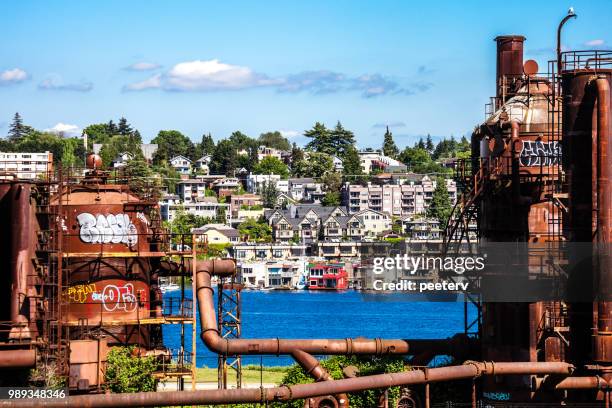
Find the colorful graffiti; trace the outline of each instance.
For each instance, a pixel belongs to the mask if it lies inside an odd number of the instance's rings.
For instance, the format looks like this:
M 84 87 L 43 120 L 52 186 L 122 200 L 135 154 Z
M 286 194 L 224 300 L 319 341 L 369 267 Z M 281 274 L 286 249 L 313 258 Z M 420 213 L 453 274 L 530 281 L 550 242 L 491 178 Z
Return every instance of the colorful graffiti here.
M 92 300 L 102 303 L 105 310 L 109 312 L 120 311 L 132 312 L 137 309 L 138 304 L 137 299 L 134 293 L 134 287 L 132 283 L 126 283 L 125 285 L 121 286 L 110 284 L 106 285 L 101 292 L 92 293 Z
M 85 318 L 91 323 L 103 319 L 105 315 L 113 315 L 113 319 L 122 318 L 133 319 L 147 317 L 149 312 L 149 288 L 147 284 L 141 281 L 128 281 L 121 279 L 108 279 L 92 283 L 69 286 L 64 294 L 69 302 L 68 320 L 76 321 Z
M 86 243 L 111 243 L 115 244 L 122 243 L 131 247 L 137 243 L 138 239 L 138 231 L 127 214 L 111 214 L 105 215 L 99 214 L 95 216 L 90 213 L 81 213 L 76 217 L 79 223 L 80 227 L 79 235 L 81 240 Z
M 96 292 L 96 284 L 80 284 L 69 287 L 66 291 L 65 295 L 70 303 L 85 303 L 87 299 L 88 295 L 92 294 L 92 293 Z

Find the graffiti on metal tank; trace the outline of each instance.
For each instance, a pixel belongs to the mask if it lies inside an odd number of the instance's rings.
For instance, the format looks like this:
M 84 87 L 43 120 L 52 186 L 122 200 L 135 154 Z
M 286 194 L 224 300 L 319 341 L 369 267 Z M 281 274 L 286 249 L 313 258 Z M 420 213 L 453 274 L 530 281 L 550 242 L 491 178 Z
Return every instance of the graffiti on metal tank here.
M 97 289 L 95 284 L 80 284 L 71 286 L 66 290 L 65 295 L 70 303 L 85 303 L 89 294 L 95 293 Z
M 533 141 L 526 140 L 522 142 L 522 149 L 520 155 L 520 165 L 528 167 L 537 166 L 548 166 L 560 164 L 561 154 L 561 146 L 559 142 L 555 141 L 551 142 Z
M 77 217 L 80 228 L 79 235 L 81 240 L 86 243 L 111 243 L 115 244 L 122 243 L 131 246 L 135 245 L 138 240 L 137 230 L 127 214 L 111 214 L 105 215 L 99 214 L 95 216 L 90 213 L 80 213 Z
M 118 286 L 113 284 L 109 284 L 105 285 L 101 292 L 96 292 L 92 294 L 92 300 L 102 303 L 105 311 L 110 312 L 120 311 L 129 312 L 135 311 L 138 305 L 134 290 L 134 286 L 130 283 L 127 283 L 122 286 Z

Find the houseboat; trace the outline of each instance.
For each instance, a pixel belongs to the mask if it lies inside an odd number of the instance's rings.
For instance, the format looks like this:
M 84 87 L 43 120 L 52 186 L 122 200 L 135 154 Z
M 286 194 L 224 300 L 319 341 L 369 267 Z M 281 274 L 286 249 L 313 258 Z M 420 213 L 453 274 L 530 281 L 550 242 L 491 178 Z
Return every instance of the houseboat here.
M 308 264 L 308 290 L 344 290 L 348 288 L 348 274 L 343 263 L 336 263 L 318 262 Z

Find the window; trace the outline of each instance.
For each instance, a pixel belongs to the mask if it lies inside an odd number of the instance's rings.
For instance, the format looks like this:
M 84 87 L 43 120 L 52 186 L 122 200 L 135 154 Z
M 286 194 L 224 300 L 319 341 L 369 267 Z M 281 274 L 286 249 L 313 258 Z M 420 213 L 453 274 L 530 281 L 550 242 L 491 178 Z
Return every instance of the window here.
M 274 249 L 273 252 L 273 257 L 278 258 L 282 258 L 283 256 L 283 251 L 280 249 Z
M 316 286 L 318 285 L 318 281 L 316 280 L 311 280 L 310 282 L 310 286 Z

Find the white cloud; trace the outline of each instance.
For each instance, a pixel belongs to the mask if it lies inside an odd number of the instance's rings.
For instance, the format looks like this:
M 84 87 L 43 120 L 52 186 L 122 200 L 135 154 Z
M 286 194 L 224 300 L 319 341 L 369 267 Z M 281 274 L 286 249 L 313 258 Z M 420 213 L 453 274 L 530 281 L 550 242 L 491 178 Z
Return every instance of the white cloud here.
M 233 65 L 222 63 L 216 59 L 203 61 L 199 60 L 179 63 L 175 65 L 165 74 L 157 74 L 143 81 L 130 84 L 124 87 L 124 90 L 134 91 L 157 88 L 173 91 L 210 91 L 237 90 L 277 84 L 279 81 L 269 78 L 265 75 L 257 73 L 247 67 Z
M 281 93 L 297 93 L 306 92 L 317 95 L 345 92 L 359 92 L 363 98 L 371 98 L 384 95 L 411 95 L 429 90 L 434 84 L 427 82 L 402 83 L 394 78 L 377 73 L 355 77 L 327 70 L 306 71 L 281 77 L 271 77 L 265 74 L 256 72 L 248 67 L 223 63 L 216 59 L 210 60 L 198 60 L 178 63 L 164 73 L 159 73 L 141 81 L 128 84 L 123 87 L 123 91 L 141 91 L 151 89 L 160 89 L 166 91 L 207 92 L 240 90 L 261 87 L 269 87 Z
M 51 128 L 45 129 L 45 131 L 53 133 L 60 134 L 67 136 L 77 136 L 81 135 L 82 131 L 78 125 L 67 124 L 60 122 Z
M 84 80 L 78 83 L 65 83 L 62 78 L 58 75 L 51 75 L 39 83 L 38 88 L 41 90 L 71 91 L 78 92 L 90 92 L 93 88 L 93 83 L 88 81 Z
M 595 39 L 585 42 L 586 47 L 587 46 L 599 46 L 604 45 L 605 41 L 602 39 Z
M 0 84 L 9 84 L 22 82 L 28 79 L 29 77 L 28 73 L 23 70 L 19 68 L 15 68 L 0 72 Z
M 133 71 L 148 71 L 157 69 L 161 67 L 161 65 L 155 63 L 142 61 L 143 62 L 138 62 L 125 67 L 126 70 Z
M 165 78 L 165 85 L 168 89 L 175 90 L 198 90 L 203 91 L 226 90 L 234 90 L 275 84 L 277 81 L 273 80 L 262 74 L 256 73 L 247 67 L 226 64 L 214 59 L 213 60 L 203 61 L 198 60 L 189 62 L 180 63 L 174 66 L 167 74 Z
M 301 132 L 300 132 L 293 130 L 280 130 L 281 135 L 286 138 L 290 139 L 301 135 Z
M 162 83 L 161 79 L 162 75 L 160 73 L 142 81 L 137 82 L 124 86 L 123 89 L 125 91 L 140 91 L 150 89 L 156 89 L 161 87 Z

